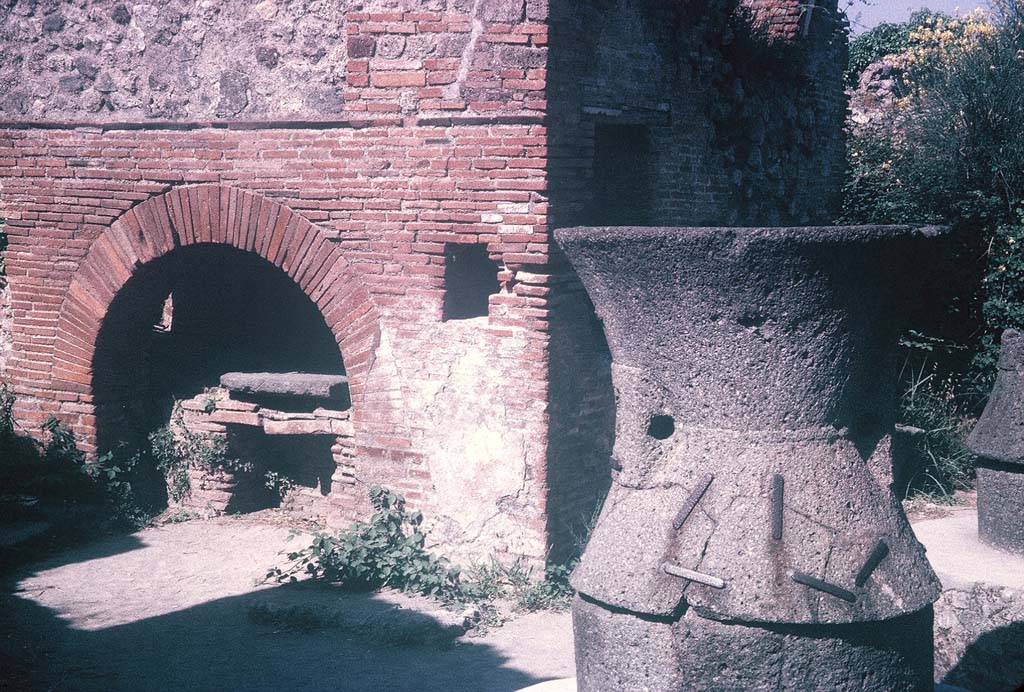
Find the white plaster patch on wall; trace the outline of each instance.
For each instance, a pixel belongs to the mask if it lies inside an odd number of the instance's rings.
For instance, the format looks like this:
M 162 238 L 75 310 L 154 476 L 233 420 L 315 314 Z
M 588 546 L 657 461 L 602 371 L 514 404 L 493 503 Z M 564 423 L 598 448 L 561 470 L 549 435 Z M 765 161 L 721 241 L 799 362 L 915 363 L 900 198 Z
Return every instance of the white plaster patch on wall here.
M 444 98 L 451 100 L 460 98 L 463 86 L 468 76 L 477 44 L 484 30 L 484 25 L 479 16 L 480 9 L 482 0 L 475 0 L 472 10 L 472 18 L 470 39 L 462 53 L 459 67 L 456 74 L 455 82 L 444 87 L 443 92 Z
M 488 339 L 486 318 L 442 322 L 422 334 L 424 343 L 432 344 L 428 361 L 399 353 L 400 363 L 420 363 L 419 371 L 407 369 L 403 381 L 404 405 L 414 423 L 414 447 L 427 455 L 433 491 L 427 513 L 433 540 L 445 546 L 448 553 L 457 557 L 460 545 L 479 555 L 481 549 L 530 555 L 543 555 L 544 544 L 533 531 L 524 528 L 524 518 L 538 512 L 539 491 L 531 482 L 530 466 L 543 462 L 544 441 L 516 420 L 524 415 L 513 391 L 515 355 L 525 344 L 512 336 L 500 343 Z
M 506 419 L 507 411 L 499 397 L 500 391 L 490 379 L 494 354 L 486 351 L 481 344 L 464 344 L 465 350 L 453 359 L 444 383 L 439 386 L 426 413 L 434 433 L 425 441 L 430 448 L 430 464 L 439 506 L 446 508 L 446 513 L 468 530 L 477 529 L 496 511 L 499 498 L 520 494 L 524 484 L 526 441 L 521 433 L 510 428 Z
M 0 276 L 0 381 L 6 380 L 8 363 L 10 357 L 13 351 L 12 331 L 13 321 L 13 316 L 10 303 L 10 290 L 5 277 Z
M 6 381 L 9 361 L 13 352 L 13 313 L 11 303 L 11 294 L 7 277 L 2 273 L 3 267 L 3 256 L 0 254 L 0 381 Z M 3 218 L 2 207 L 0 204 L 0 219 Z M 2 221 L 0 221 L 0 232 L 3 228 Z

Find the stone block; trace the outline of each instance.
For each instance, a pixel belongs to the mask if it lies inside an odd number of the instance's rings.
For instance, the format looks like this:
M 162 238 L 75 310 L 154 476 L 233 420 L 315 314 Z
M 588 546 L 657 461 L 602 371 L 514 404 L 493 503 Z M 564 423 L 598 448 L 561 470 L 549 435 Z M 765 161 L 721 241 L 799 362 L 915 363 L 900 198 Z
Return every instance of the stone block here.
M 352 421 L 332 419 L 328 421 L 330 429 L 333 434 L 340 436 L 353 437 L 354 432 Z
M 348 378 L 342 375 L 334 375 L 299 373 L 249 373 L 234 372 L 221 375 L 220 384 L 232 392 L 250 395 L 265 394 L 270 395 L 332 399 L 344 398 L 348 396 Z
M 340 420 L 349 420 L 351 416 L 350 412 L 346 410 L 339 410 L 327 409 L 322 407 L 318 407 L 313 412 L 314 417 L 321 418 L 326 418 Z
M 216 409 L 210 416 L 210 420 L 216 423 L 252 426 L 259 426 L 261 423 L 261 417 L 258 413 L 232 410 L 226 410 Z
M 485 21 L 507 23 L 518 22 L 524 17 L 525 0 L 480 0 L 478 7 L 478 14 L 479 18 Z
M 268 435 L 331 435 L 332 431 L 331 420 L 305 419 L 277 421 L 273 420 L 264 420 L 263 425 L 264 432 Z
M 1024 513 L 1024 334 L 1010 328 L 1003 333 L 996 381 L 985 409 L 967 442 L 969 448 L 979 456 L 977 474 L 979 529 L 981 539 L 993 546 L 1019 554 L 1024 554 L 1024 522 L 1021 518 Z
M 935 605 L 935 680 L 976 692 L 1015 690 L 1024 684 L 1024 556 L 1008 554 L 978 539 L 978 513 L 973 509 L 956 510 L 948 517 L 917 522 L 913 526 L 916 535 L 928 549 L 928 556 L 943 585 L 942 595 Z
M 350 58 L 368 58 L 373 56 L 376 42 L 372 36 L 359 35 L 347 38 L 347 53 Z
M 219 399 L 216 404 L 218 410 L 232 411 L 253 412 L 257 411 L 261 408 L 258 404 L 247 402 L 239 401 L 232 399 Z

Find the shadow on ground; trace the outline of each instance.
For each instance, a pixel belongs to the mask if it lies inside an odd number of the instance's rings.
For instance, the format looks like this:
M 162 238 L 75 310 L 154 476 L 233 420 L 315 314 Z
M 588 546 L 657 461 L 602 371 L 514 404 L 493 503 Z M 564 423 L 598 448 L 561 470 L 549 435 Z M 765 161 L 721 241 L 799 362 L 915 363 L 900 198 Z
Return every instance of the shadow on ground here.
M 266 691 L 292 689 L 307 692 L 349 690 L 449 690 L 511 692 L 542 680 L 503 666 L 505 659 L 488 645 L 460 643 L 451 647 L 385 645 L 333 628 L 305 632 L 252 623 L 247 614 L 251 606 L 263 601 L 260 594 L 226 598 L 189 609 L 99 631 L 86 631 L 68 628 L 52 612 L 28 600 L 4 594 L 1 620 L 4 631 L 15 635 L 3 642 L 0 665 L 10 679 L 0 683 L 0 689 L 109 691 L 226 690 Z
M 943 679 L 944 683 L 969 689 L 973 692 L 1024 692 L 1024 622 L 1015 622 L 1009 625 L 992 630 L 984 634 L 971 644 L 959 662 Z
M 23 566 L 28 564 L 31 569 L 32 555 L 47 555 L 45 568 L 50 569 L 85 560 L 100 559 L 142 548 L 144 543 L 134 534 L 116 535 L 88 543 L 86 548 L 75 548 L 74 539 L 69 539 L 51 531 L 47 530 L 31 536 L 26 540 L 15 545 L 0 546 L 0 579 L 4 591 L 9 591 L 19 576 L 24 576 Z
M 156 554 L 151 563 L 141 562 L 153 534 L 145 531 L 137 536 L 115 538 L 62 554 L 23 573 L 0 594 L 0 691 L 69 690 L 89 692 L 204 690 L 257 692 L 276 690 L 328 691 L 393 690 L 511 692 L 557 675 L 534 675 L 508 665 L 509 654 L 501 647 L 462 636 L 454 645 L 381 643 L 382 638 L 331 625 L 311 630 L 295 629 L 290 622 L 254 617 L 268 602 L 295 603 L 295 590 L 286 586 L 263 588 L 183 607 L 174 590 L 175 580 L 160 575 L 174 569 L 173 562 L 196 560 L 193 580 L 203 581 L 214 577 L 204 575 L 205 556 Z M 395 603 L 369 594 L 359 600 L 358 621 L 386 622 L 394 619 Z M 138 582 L 151 583 L 155 615 L 131 621 L 132 604 L 147 588 Z M 428 615 L 400 608 L 405 631 L 437 629 Z M 116 569 L 129 570 L 132 574 L 111 580 L 83 578 Z M 151 564 L 152 574 L 140 573 L 138 564 Z M 266 566 L 252 563 L 255 572 Z

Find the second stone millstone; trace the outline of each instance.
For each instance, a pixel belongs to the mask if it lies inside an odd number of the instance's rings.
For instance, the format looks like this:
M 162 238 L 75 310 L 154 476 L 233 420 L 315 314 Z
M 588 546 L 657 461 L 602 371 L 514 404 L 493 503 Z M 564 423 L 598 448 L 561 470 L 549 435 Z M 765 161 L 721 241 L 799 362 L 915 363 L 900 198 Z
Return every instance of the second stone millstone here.
M 893 353 L 912 286 L 912 261 L 942 230 L 916 227 L 826 227 L 818 228 L 575 228 L 555 233 L 578 272 L 602 320 L 611 350 L 617 404 L 614 482 L 573 582 L 579 594 L 573 610 L 580 692 L 642 689 L 660 692 L 730 690 L 924 691 L 932 689 L 932 606 L 941 588 L 892 491 L 890 438 L 894 423 Z
M 995 547 L 1018 554 L 1024 554 L 1024 334 L 1010 328 L 1003 333 L 996 382 L 984 412 L 968 440 L 968 445 L 979 457 L 977 464 L 977 477 L 979 536 L 981 540 Z

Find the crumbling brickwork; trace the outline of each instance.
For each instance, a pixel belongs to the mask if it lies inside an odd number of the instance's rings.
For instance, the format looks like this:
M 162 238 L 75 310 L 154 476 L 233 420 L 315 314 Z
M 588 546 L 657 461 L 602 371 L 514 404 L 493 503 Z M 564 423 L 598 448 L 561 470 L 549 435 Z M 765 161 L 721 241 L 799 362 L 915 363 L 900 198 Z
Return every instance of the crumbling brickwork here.
M 5 379 L 7 375 L 7 364 L 13 349 L 12 337 L 13 319 L 10 304 L 10 292 L 8 283 L 5 276 L 0 276 L 0 379 Z
M 465 553 L 500 552 L 538 558 L 569 555 L 607 489 L 614 411 L 606 345 L 589 301 L 550 236 L 552 226 L 601 221 L 610 191 L 629 180 L 616 172 L 624 138 L 648 144 L 628 152 L 634 177 L 620 219 L 642 212 L 646 223 L 728 223 L 826 219 L 837 179 L 843 105 L 829 12 L 811 17 L 805 33 L 777 20 L 761 33 L 795 48 L 764 81 L 736 84 L 719 32 L 743 21 L 734 2 L 625 0 L 381 0 L 362 3 L 178 1 L 149 5 L 104 0 L 68 3 L 17 1 L 0 23 L 0 200 L 8 224 L 14 352 L 9 375 L 19 395 L 16 416 L 30 430 L 54 413 L 68 422 L 91 451 L 138 424 L 153 370 L 151 335 L 174 288 L 204 265 L 196 258 L 213 244 L 251 255 L 296 286 L 315 305 L 351 380 L 355 478 L 392 486 L 434 519 L 433 536 Z M 771 92 L 777 102 L 750 101 L 763 123 L 782 103 L 813 117 L 798 128 L 783 120 L 788 139 L 777 147 L 766 133 L 753 147 L 731 140 L 737 105 L 720 94 Z M 492 277 L 483 312 L 450 318 L 444 310 L 453 275 L 454 244 L 484 247 L 482 269 Z M 353 517 L 365 508 L 356 492 L 332 500 L 338 518 Z M 804 16 L 797 0 L 777 0 L 787 18 Z M 784 72 L 791 94 L 770 84 Z M 801 139 L 804 125 L 827 140 Z M 740 204 L 754 190 L 763 204 Z M 782 174 L 772 191 L 761 183 Z

